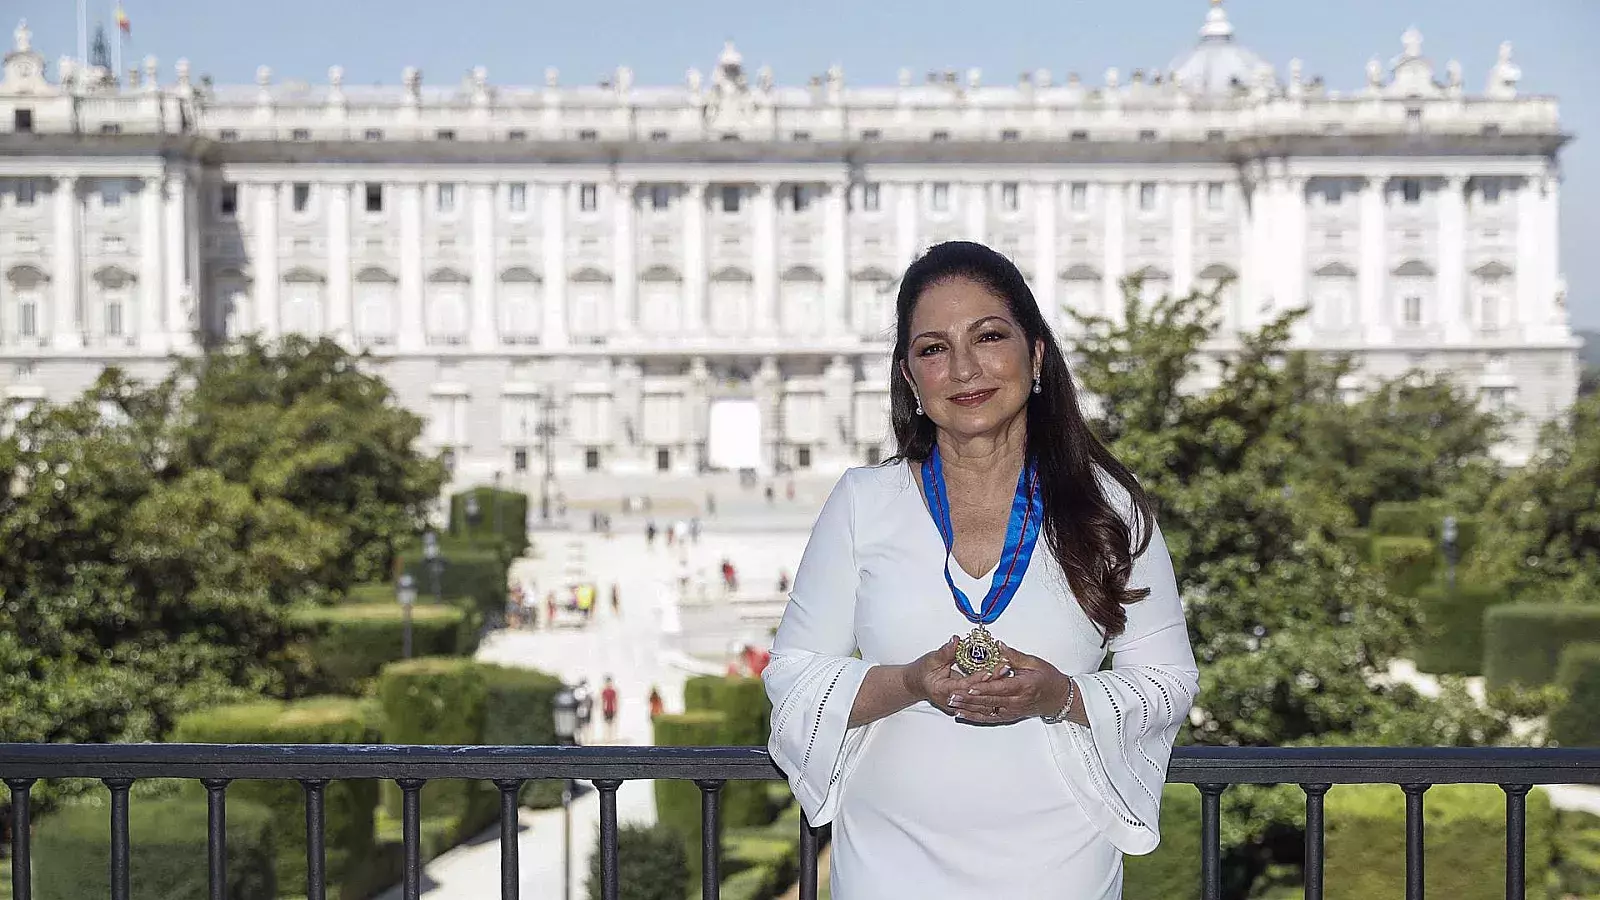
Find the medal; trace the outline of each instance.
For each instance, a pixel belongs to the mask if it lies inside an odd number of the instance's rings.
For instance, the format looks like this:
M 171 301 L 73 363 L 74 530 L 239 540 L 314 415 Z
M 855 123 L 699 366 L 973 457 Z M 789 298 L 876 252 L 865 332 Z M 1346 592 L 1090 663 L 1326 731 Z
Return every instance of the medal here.
M 1000 661 L 999 644 L 985 626 L 996 621 L 1005 610 L 1021 585 L 1042 528 L 1043 505 L 1039 490 L 1036 470 L 1031 461 L 1024 465 L 1017 483 L 1000 560 L 979 609 L 975 611 L 968 597 L 955 584 L 950 572 L 954 538 L 946 485 L 937 446 L 922 464 L 923 490 L 946 550 L 944 576 L 959 611 L 977 626 L 958 642 L 955 666 L 964 676 L 991 669 Z

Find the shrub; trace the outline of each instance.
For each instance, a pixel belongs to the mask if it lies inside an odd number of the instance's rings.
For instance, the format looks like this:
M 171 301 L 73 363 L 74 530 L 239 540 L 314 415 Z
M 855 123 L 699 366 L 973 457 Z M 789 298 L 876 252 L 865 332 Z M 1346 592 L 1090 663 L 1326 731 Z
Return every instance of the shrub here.
M 799 852 L 797 830 L 776 836 L 764 828 L 732 830 L 725 833 L 722 844 L 722 858 L 724 877 L 721 888 L 721 896 L 728 899 L 765 900 L 776 896 L 795 881 L 798 876 Z
M 1413 596 L 1432 579 L 1435 566 L 1435 553 L 1432 543 L 1427 538 L 1405 537 L 1377 537 L 1372 542 L 1373 564 L 1383 576 L 1390 590 L 1403 596 Z
M 1556 842 L 1556 861 L 1558 888 L 1554 895 L 1564 897 L 1600 897 L 1600 817 L 1591 812 L 1576 810 L 1558 810 L 1557 815 Z
M 441 542 L 440 554 L 444 562 L 439 581 L 439 594 L 446 598 L 460 598 L 461 602 L 469 602 L 481 625 L 496 627 L 503 623 L 508 592 L 509 557 L 503 545 L 479 545 L 462 541 L 448 540 Z M 412 545 L 400 551 L 400 567 L 402 572 L 412 575 L 420 595 L 418 600 L 435 597 L 431 577 L 419 545 Z
M 205 802 L 186 798 L 129 803 L 130 893 L 141 900 L 203 900 L 208 899 L 207 810 Z M 39 819 L 33 839 L 33 897 L 37 900 L 75 900 L 110 896 L 109 862 L 110 850 L 109 808 L 103 797 L 96 802 L 70 806 Z M 277 893 L 272 811 L 243 799 L 230 788 L 226 812 L 228 861 L 226 895 L 234 900 L 273 900 Z
M 319 693 L 358 693 L 384 665 L 402 658 L 405 612 L 391 597 L 388 603 L 355 603 L 342 606 L 305 609 L 295 612 L 294 621 L 309 632 L 309 651 L 315 669 L 312 690 Z M 469 655 L 475 648 L 477 633 L 464 610 L 448 606 L 416 604 L 412 610 L 413 656 Z
M 1425 894 L 1455 900 L 1491 900 L 1505 897 L 1505 821 L 1504 792 L 1494 785 L 1455 784 L 1433 787 L 1423 796 L 1427 852 Z M 1399 897 L 1405 895 L 1405 796 L 1394 785 L 1339 785 L 1330 790 L 1326 799 L 1325 878 L 1327 900 L 1365 900 L 1376 897 Z M 1555 817 L 1547 796 L 1536 789 L 1527 801 L 1526 883 L 1529 896 L 1541 896 L 1551 869 Z
M 1369 529 L 1374 536 L 1385 537 L 1433 538 L 1443 515 L 1435 505 L 1418 502 L 1382 502 L 1374 505 L 1370 516 Z
M 528 499 L 525 494 L 485 487 L 479 487 L 452 496 L 449 534 L 453 537 L 483 544 L 504 542 L 513 558 L 520 556 L 525 552 L 529 544 L 526 528 Z M 468 497 L 476 498 L 481 514 L 475 527 L 469 522 L 466 510 Z M 496 504 L 498 500 L 500 530 L 496 532 Z
M 1557 683 L 1568 693 L 1565 704 L 1551 714 L 1549 722 L 1550 736 L 1563 747 L 1600 747 L 1600 643 L 1580 643 L 1567 646 L 1561 655 Z
M 693 782 L 681 780 L 659 780 L 654 784 L 658 823 L 678 835 L 689 861 L 690 877 L 696 880 L 700 877 L 701 791 Z M 727 729 L 726 716 L 721 712 L 692 711 L 681 714 L 657 716 L 654 722 L 654 743 L 658 746 L 719 746 Z
M 484 666 L 466 658 L 435 658 L 409 660 L 385 666 L 378 677 L 377 695 L 384 711 L 386 741 L 398 744 L 472 745 L 479 743 L 484 732 L 489 681 Z M 420 800 L 423 816 L 457 822 L 458 829 L 450 838 L 460 839 L 479 831 L 498 816 L 498 791 L 486 782 L 435 778 L 423 787 Z M 400 818 L 402 794 L 396 785 L 386 784 L 383 792 L 389 816 Z
M 771 707 L 762 679 L 745 677 L 698 676 L 687 680 L 684 689 L 686 710 L 720 712 L 726 717 L 724 734 L 716 742 L 721 745 L 765 747 L 769 739 Z M 776 810 L 769 802 L 766 783 L 753 781 L 729 781 L 723 789 L 721 808 L 725 824 L 732 829 L 769 823 Z
M 1415 662 L 1421 671 L 1439 674 L 1481 675 L 1484 656 L 1484 616 L 1488 609 L 1506 600 L 1509 594 L 1502 585 L 1457 585 L 1453 592 L 1438 584 L 1431 584 L 1418 592 L 1427 634 L 1414 649 Z
M 266 701 L 203 710 L 180 718 L 174 730 L 174 741 L 197 743 L 348 744 L 374 741 L 367 712 L 359 702 L 344 698 L 317 698 L 289 703 Z M 377 783 L 369 780 L 341 780 L 329 782 L 324 793 L 328 880 L 333 886 L 355 877 L 371 851 L 374 831 L 373 817 L 377 799 Z M 269 810 L 277 855 L 277 882 L 287 890 L 297 891 L 306 883 L 305 800 L 303 787 L 295 781 L 240 780 L 230 785 L 228 799 L 257 804 Z M 196 792 L 191 801 L 204 807 Z
M 1556 677 L 1562 651 L 1569 644 L 1600 641 L 1600 605 L 1515 602 L 1492 607 L 1486 613 L 1484 631 L 1485 650 L 1484 672 L 1489 688 L 1499 688 L 1518 682 L 1526 687 L 1536 687 L 1552 683 Z
M 684 887 L 690 877 L 688 864 L 682 844 L 670 830 L 660 826 L 645 826 L 625 824 L 619 828 L 617 838 L 619 882 L 617 900 L 685 900 Z M 598 847 L 590 857 L 586 896 L 592 900 L 601 898 L 600 852 Z
M 554 730 L 553 699 L 563 684 L 559 678 L 537 670 L 481 665 L 487 684 L 486 705 L 481 743 L 486 745 L 523 746 L 554 745 L 557 741 Z M 558 779 L 540 779 L 526 782 L 521 795 L 521 803 L 534 808 L 550 808 L 560 805 L 563 783 Z
M 1160 824 L 1161 841 L 1156 850 L 1149 854 L 1140 856 L 1124 856 L 1124 879 L 1123 896 L 1128 900 L 1184 900 L 1199 897 L 1201 888 L 1200 847 L 1201 795 L 1192 784 L 1167 784 L 1163 791 Z

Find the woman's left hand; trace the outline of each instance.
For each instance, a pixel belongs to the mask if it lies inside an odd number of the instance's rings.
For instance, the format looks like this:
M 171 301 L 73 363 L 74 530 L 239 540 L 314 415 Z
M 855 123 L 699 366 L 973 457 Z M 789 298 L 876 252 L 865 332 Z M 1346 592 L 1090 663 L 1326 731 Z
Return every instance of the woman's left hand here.
M 1059 714 L 1069 694 L 1070 679 L 1049 662 L 1006 646 L 1002 642 L 1000 646 L 1001 668 L 990 678 L 970 687 L 966 694 L 955 697 L 952 705 L 958 712 L 957 719 L 982 724 L 1005 724 L 1036 716 Z

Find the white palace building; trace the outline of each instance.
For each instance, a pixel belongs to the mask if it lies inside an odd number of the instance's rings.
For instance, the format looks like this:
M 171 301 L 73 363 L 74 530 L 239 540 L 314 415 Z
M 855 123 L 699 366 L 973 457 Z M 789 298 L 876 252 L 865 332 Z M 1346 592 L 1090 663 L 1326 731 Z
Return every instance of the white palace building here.
M 498 86 L 483 69 L 436 87 L 410 68 L 393 89 L 347 84 L 337 66 L 320 85 L 278 80 L 263 66 L 253 86 L 215 86 L 179 60 L 168 81 L 154 58 L 125 74 L 66 58 L 49 68 L 21 25 L 0 80 L 0 396 L 13 414 L 81 392 L 107 364 L 155 378 L 171 354 L 201 354 L 245 333 L 325 335 L 370 356 L 404 402 L 427 419 L 429 446 L 449 451 L 460 479 L 535 478 L 548 464 L 563 477 L 700 472 L 725 466 L 830 473 L 886 453 L 887 339 L 897 275 L 924 246 L 954 237 L 986 241 L 1017 261 L 1064 338 L 1075 328 L 1064 310 L 1116 313 L 1123 277 L 1140 273 L 1151 295 L 1225 283 L 1225 332 L 1209 352 L 1227 355 L 1237 335 L 1292 307 L 1311 307 L 1294 338 L 1300 347 L 1356 354 L 1363 368 L 1347 389 L 1415 368 L 1448 372 L 1490 405 L 1526 414 L 1506 455 L 1525 459 L 1536 427 L 1572 403 L 1578 375 L 1558 253 L 1559 151 L 1565 141 L 1554 98 L 1522 95 L 1508 45 L 1500 48 L 1481 95 L 1468 92 L 1457 63 L 1435 67 L 1412 31 L 1392 62 L 1371 61 L 1357 89 L 1337 92 L 1293 64 L 1281 74 L 1238 43 L 1222 6 L 1214 2 L 1195 47 L 1164 70 L 1107 71 L 1096 83 L 1039 69 L 998 84 L 976 72 L 901 73 L 896 85 L 851 86 L 836 66 L 798 86 L 781 86 L 728 45 L 712 69 L 667 86 L 639 86 L 625 67 L 596 85 L 565 85 L 552 69 L 536 87 Z

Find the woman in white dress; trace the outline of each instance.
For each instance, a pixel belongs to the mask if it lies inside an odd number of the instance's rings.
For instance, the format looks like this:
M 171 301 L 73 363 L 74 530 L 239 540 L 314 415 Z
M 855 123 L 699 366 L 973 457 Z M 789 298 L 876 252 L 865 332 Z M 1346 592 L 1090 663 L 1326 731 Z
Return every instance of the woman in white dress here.
M 1001 255 L 976 243 L 952 242 L 933 247 L 907 270 L 899 293 L 890 401 L 899 455 L 882 465 L 848 470 L 823 506 L 800 564 L 764 679 L 773 704 L 771 750 L 813 825 L 833 823 L 831 887 L 834 900 L 972 900 L 1103 900 L 1121 897 L 1122 853 L 1147 854 L 1158 844 L 1159 801 L 1173 741 L 1196 696 L 1198 675 L 1168 553 L 1139 482 L 1091 434 L 1081 414 L 1066 362 L 1019 270 Z

